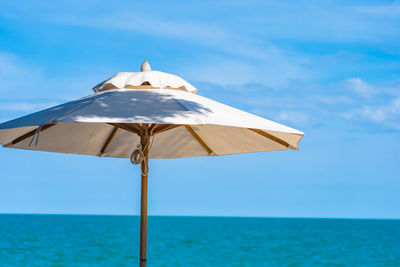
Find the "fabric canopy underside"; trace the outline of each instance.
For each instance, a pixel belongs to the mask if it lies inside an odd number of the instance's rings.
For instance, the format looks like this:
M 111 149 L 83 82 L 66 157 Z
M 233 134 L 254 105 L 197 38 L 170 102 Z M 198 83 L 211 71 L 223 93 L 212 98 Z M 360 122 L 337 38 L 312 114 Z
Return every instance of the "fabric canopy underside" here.
M 224 155 L 242 153 L 292 149 L 298 149 L 298 144 L 304 133 L 294 129 L 228 106 L 195 94 L 182 91 L 165 89 L 117 89 L 99 93 L 73 101 L 4 123 L 0 125 L 0 142 L 3 146 L 30 150 L 34 150 L 124 158 L 128 158 L 139 143 L 140 139 L 136 132 L 138 124 L 146 123 L 150 124 L 154 134 L 151 140 L 150 158 L 176 158 L 215 155 Z

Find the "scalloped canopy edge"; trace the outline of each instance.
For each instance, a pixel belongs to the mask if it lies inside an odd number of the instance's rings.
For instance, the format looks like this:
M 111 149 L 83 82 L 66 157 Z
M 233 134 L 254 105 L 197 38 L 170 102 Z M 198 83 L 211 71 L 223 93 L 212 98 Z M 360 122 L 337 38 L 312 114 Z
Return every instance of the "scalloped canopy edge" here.
M 133 89 L 173 89 L 192 93 L 196 93 L 197 89 L 192 85 L 183 79 L 175 75 L 163 72 L 157 71 L 145 71 L 141 72 L 120 72 L 92 88 L 96 93 L 104 91 L 124 88 Z

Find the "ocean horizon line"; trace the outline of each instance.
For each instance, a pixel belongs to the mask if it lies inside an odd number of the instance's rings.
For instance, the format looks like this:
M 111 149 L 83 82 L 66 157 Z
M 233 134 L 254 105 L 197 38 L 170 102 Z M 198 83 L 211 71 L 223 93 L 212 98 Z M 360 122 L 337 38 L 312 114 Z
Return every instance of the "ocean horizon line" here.
M 241 219 L 239 218 L 248 219 L 252 219 L 250 218 L 257 219 L 301 219 L 308 220 L 306 219 L 315 220 L 386 220 L 400 220 L 400 218 L 382 218 L 360 217 L 314 217 L 310 216 L 310 217 L 272 216 L 256 216 L 226 215 L 161 215 L 148 215 L 148 217 L 170 217 L 193 218 L 234 218 Z M 34 216 L 41 216 L 39 215 L 46 216 L 92 216 L 123 217 L 140 217 L 140 214 L 98 214 L 64 213 L 1 213 L 0 211 L 0 216 L 11 215 L 18 215 L 25 216 L 23 215 Z

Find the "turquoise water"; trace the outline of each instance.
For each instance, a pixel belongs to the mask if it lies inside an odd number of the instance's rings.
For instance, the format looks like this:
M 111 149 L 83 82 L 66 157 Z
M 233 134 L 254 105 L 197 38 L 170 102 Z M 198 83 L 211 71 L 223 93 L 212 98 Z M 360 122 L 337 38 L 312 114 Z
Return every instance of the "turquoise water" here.
M 148 217 L 148 266 L 400 266 L 400 220 L 344 220 L 320 219 L 241 218 L 194 217 Z M 0 266 L 138 266 L 139 216 L 85 216 L 51 215 L 0 215 Z

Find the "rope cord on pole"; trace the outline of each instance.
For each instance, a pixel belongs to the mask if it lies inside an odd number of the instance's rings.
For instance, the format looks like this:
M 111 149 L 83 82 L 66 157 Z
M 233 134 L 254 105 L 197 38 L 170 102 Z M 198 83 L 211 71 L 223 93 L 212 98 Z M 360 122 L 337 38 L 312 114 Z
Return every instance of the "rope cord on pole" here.
M 143 148 L 139 142 L 136 149 L 131 153 L 130 160 L 133 165 L 143 164 L 143 170 L 141 170 L 142 174 L 142 175 L 147 176 L 149 171 L 148 164 L 149 153 L 154 141 L 154 137 L 153 132 L 154 128 L 150 131 L 149 136 L 150 134 L 149 140 Z M 146 156 L 144 152 L 147 148 L 147 154 Z M 144 165 L 143 162 L 147 162 Z

